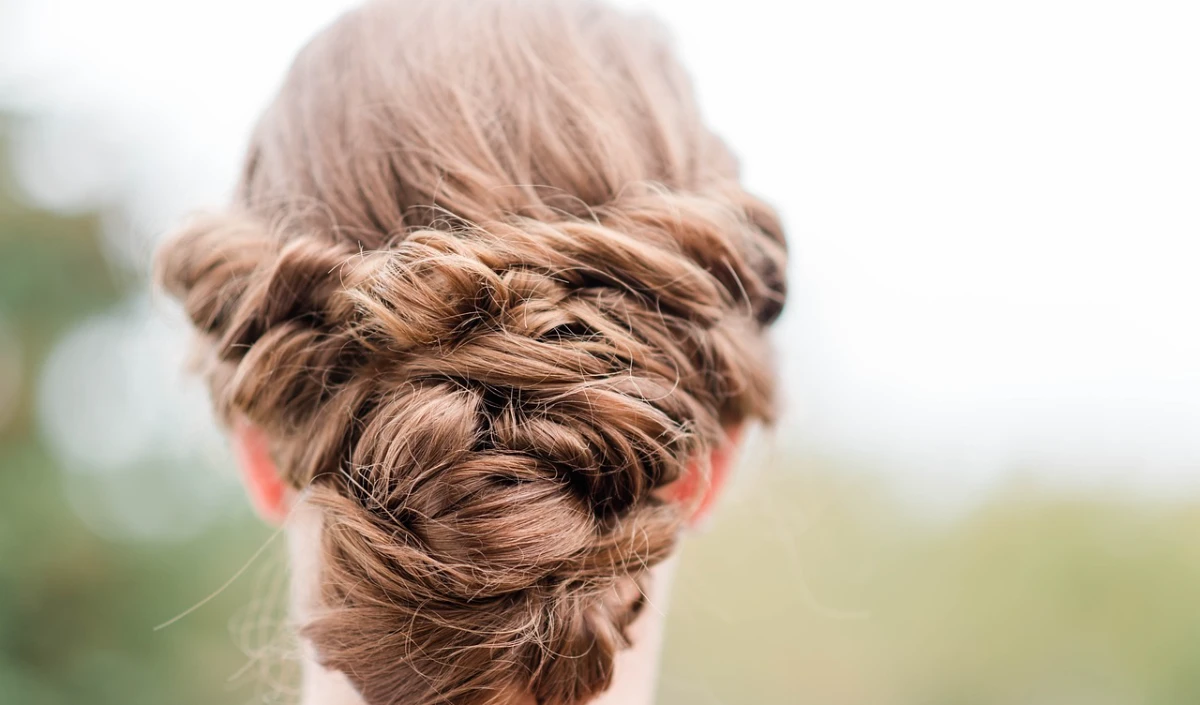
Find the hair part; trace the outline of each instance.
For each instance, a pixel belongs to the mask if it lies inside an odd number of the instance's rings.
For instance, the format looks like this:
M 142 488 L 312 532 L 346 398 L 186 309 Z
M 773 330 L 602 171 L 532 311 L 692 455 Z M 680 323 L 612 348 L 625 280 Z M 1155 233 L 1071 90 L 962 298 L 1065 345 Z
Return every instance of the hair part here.
M 342 17 L 304 48 L 253 135 L 235 202 L 225 211 L 193 220 L 160 251 L 159 280 L 181 302 L 200 334 L 203 365 L 218 413 L 227 422 L 242 417 L 266 431 L 280 471 L 291 486 L 308 490 L 323 516 L 321 610 L 304 630 L 325 666 L 344 672 L 371 705 L 484 705 L 524 692 L 545 705 L 579 705 L 607 688 L 628 627 L 641 609 L 648 570 L 671 554 L 687 510 L 660 493 L 723 440 L 723 428 L 747 419 L 771 419 L 774 381 L 763 331 L 778 315 L 784 301 L 786 253 L 773 209 L 741 189 L 734 158 L 701 121 L 688 83 L 657 23 L 584 0 L 390 0 L 374 2 Z

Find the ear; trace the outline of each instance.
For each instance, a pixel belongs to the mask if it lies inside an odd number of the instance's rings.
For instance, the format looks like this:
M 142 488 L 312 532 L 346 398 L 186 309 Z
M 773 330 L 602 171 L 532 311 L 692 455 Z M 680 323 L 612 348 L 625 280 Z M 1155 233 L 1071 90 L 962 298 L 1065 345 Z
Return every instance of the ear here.
M 287 515 L 290 497 L 287 488 L 271 456 L 266 435 L 257 427 L 245 422 L 237 422 L 232 431 L 232 443 L 245 487 L 253 505 L 260 516 L 268 522 L 277 525 L 282 524 Z
M 740 444 L 743 428 L 740 425 L 726 429 L 726 439 L 723 444 L 712 450 L 709 458 L 710 474 L 707 483 L 703 482 L 699 469 L 695 464 L 689 466 L 688 474 L 669 488 L 669 495 L 674 499 L 685 503 L 694 502 L 695 509 L 689 522 L 692 527 L 702 525 L 708 518 L 727 481 Z

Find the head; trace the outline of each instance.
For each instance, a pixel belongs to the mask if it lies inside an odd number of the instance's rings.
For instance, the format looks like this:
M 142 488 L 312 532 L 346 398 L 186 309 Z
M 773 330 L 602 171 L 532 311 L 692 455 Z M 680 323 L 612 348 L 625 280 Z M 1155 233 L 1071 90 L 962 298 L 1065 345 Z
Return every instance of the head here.
M 384 0 L 353 10 L 321 33 L 301 53 L 252 137 L 236 196 L 225 210 L 195 219 L 162 247 L 160 280 L 182 303 L 199 334 L 199 357 L 220 419 L 230 427 L 253 494 L 266 515 L 304 514 L 303 527 L 288 526 L 300 554 L 301 633 L 319 664 L 341 674 L 368 705 L 582 704 L 610 686 L 618 653 L 629 647 L 655 567 L 671 556 L 683 531 L 717 486 L 732 440 L 744 422 L 772 419 L 774 382 L 764 332 L 784 304 L 785 248 L 772 209 L 743 190 L 731 152 L 701 121 L 689 85 L 657 23 L 584 0 Z

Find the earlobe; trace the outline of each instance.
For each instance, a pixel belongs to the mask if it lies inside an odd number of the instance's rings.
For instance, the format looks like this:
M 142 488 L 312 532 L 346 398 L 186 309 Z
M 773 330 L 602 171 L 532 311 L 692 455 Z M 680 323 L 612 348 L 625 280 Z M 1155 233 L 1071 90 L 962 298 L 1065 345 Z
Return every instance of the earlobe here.
M 234 425 L 231 437 L 236 457 L 245 487 L 255 509 L 264 520 L 276 525 L 282 524 L 287 514 L 289 493 L 271 456 L 267 439 L 262 430 L 248 423 L 240 422 Z
M 710 516 L 717 500 L 723 490 L 729 475 L 739 447 L 743 430 L 741 425 L 726 430 L 726 442 L 712 451 L 710 461 L 711 471 L 710 480 L 699 502 L 691 520 L 692 527 L 702 526 Z
M 710 470 L 706 483 L 699 468 L 694 465 L 690 467 L 686 475 L 670 487 L 668 496 L 675 501 L 693 504 L 694 510 L 689 522 L 692 527 L 703 525 L 711 513 L 716 502 L 724 487 L 737 453 L 742 433 L 741 425 L 726 429 L 726 440 L 722 445 L 712 450 L 708 459 Z

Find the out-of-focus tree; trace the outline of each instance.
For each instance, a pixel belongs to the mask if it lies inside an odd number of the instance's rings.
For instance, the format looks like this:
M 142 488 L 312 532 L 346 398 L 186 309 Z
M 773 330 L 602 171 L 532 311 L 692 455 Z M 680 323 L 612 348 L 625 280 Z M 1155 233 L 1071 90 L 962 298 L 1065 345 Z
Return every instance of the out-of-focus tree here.
M 229 576 L 264 537 L 264 531 L 246 521 L 229 523 L 186 543 L 134 545 L 100 538 L 81 523 L 64 499 L 64 485 L 70 478 L 57 463 L 36 423 L 36 389 L 42 365 L 56 340 L 81 319 L 116 305 L 132 287 L 146 284 L 129 280 L 108 266 L 101 246 L 102 213 L 58 214 L 27 204 L 8 167 L 12 117 L 0 121 L 0 702 L 36 705 L 160 705 L 167 703 L 206 705 L 249 697 L 228 680 L 247 664 L 229 630 L 230 613 L 249 603 L 253 580 L 236 584 L 215 610 L 203 611 L 161 632 L 152 629 Z

